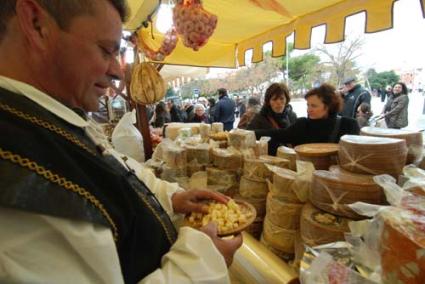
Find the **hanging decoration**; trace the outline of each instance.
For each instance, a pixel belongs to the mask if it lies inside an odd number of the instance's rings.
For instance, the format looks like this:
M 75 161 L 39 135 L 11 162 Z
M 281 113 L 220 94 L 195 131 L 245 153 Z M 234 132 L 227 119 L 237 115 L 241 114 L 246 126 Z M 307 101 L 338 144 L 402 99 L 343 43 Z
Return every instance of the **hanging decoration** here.
M 176 46 L 178 41 L 178 38 L 176 30 L 173 26 L 171 29 L 167 31 L 164 37 L 164 39 L 159 49 L 158 50 L 154 50 L 151 48 L 139 37 L 139 46 L 143 51 L 145 55 L 145 56 L 154 61 L 161 61 L 165 59 L 165 57 L 172 53 Z
M 195 51 L 199 50 L 199 48 L 205 45 L 217 26 L 217 16 L 214 15 L 205 10 L 202 5 L 200 0 L 178 0 L 176 5 L 173 10 L 173 19 L 174 25 L 178 34 L 182 39 L 185 46 L 191 48 Z

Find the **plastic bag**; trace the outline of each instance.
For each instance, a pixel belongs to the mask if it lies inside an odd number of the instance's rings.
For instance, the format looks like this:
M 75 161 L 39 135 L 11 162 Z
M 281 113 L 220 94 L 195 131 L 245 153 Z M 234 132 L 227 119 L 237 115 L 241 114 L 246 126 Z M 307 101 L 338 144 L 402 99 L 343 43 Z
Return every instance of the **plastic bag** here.
M 125 114 L 118 123 L 114 130 L 112 134 L 112 143 L 114 147 L 117 151 L 134 159 L 140 162 L 144 162 L 145 160 L 143 142 L 143 138 L 139 131 L 134 125 L 136 122 L 136 113 L 134 109 L 133 111 Z

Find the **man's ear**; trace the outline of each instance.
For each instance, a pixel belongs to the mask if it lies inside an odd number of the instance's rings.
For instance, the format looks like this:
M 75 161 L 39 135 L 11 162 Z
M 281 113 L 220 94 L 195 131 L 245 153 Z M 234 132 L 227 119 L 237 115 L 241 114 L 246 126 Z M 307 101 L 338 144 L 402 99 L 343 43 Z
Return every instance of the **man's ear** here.
M 16 13 L 18 22 L 23 33 L 31 48 L 42 50 L 46 49 L 46 46 L 48 42 L 50 33 L 53 26 L 52 23 L 52 19 L 44 9 L 38 4 L 36 0 L 16 0 Z

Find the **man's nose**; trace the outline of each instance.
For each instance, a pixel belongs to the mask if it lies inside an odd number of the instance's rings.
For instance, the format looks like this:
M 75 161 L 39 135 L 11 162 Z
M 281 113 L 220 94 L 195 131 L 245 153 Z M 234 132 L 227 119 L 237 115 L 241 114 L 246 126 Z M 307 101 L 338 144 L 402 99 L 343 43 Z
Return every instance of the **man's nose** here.
M 122 70 L 118 60 L 114 58 L 111 62 L 109 66 L 108 72 L 108 76 L 115 80 L 123 80 L 124 78 L 124 74 Z

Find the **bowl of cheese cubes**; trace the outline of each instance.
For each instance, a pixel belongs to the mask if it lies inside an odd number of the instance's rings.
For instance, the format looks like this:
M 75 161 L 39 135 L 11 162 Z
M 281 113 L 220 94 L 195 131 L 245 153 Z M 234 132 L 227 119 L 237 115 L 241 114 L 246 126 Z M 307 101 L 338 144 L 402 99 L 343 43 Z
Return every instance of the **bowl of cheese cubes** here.
M 191 227 L 199 229 L 211 222 L 215 222 L 217 224 L 218 236 L 227 236 L 239 233 L 253 223 L 256 217 L 256 211 L 254 206 L 244 201 L 230 199 L 226 204 L 221 203 L 214 201 L 209 201 L 205 204 L 208 206 L 208 213 L 203 213 L 193 212 L 185 217 L 185 224 Z

